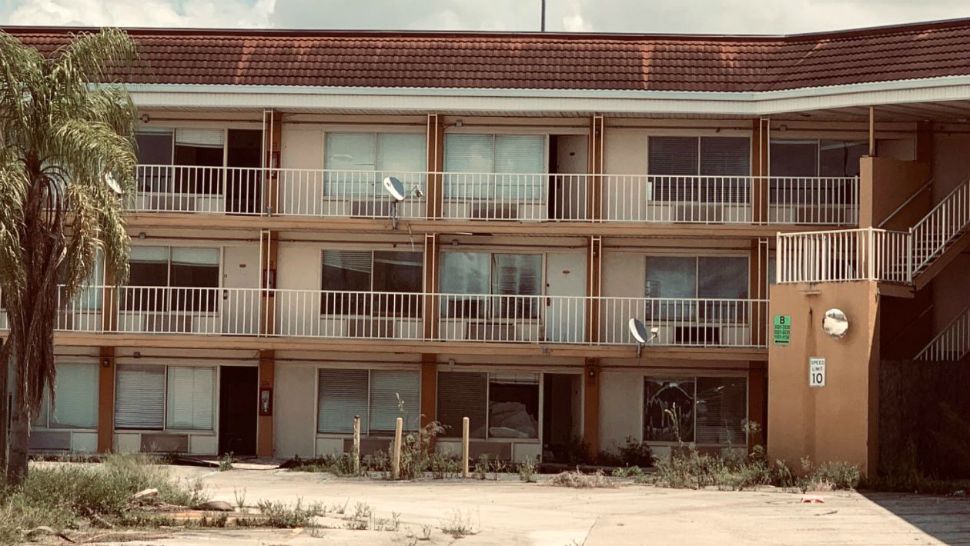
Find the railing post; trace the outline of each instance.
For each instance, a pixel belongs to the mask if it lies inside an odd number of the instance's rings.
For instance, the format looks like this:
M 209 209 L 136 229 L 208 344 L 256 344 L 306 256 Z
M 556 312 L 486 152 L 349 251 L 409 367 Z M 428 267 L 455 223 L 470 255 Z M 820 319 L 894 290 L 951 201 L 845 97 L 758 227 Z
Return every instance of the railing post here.
M 866 255 L 867 257 L 867 278 L 870 280 L 876 280 L 875 254 L 875 245 L 874 241 L 875 237 L 875 233 L 874 228 L 870 227 L 866 228 L 865 237 L 864 237 L 867 241 Z
M 906 236 L 906 265 L 907 283 L 912 283 L 914 279 L 913 262 L 913 240 L 914 236 L 912 228 L 910 228 Z

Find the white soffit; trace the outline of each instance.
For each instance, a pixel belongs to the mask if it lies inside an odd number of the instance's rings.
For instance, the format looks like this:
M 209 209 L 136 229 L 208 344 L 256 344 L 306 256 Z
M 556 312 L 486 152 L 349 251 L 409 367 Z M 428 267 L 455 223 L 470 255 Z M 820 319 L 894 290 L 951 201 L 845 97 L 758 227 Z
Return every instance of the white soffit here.
M 580 113 L 729 115 L 751 117 L 829 109 L 897 104 L 970 100 L 970 76 L 949 76 L 938 78 L 869 83 L 763 92 L 701 92 L 501 89 L 326 87 L 170 84 L 129 84 L 128 88 L 136 105 L 142 108 L 287 109 L 333 111 L 359 110 L 376 111 L 452 112 L 551 113 L 561 112 Z

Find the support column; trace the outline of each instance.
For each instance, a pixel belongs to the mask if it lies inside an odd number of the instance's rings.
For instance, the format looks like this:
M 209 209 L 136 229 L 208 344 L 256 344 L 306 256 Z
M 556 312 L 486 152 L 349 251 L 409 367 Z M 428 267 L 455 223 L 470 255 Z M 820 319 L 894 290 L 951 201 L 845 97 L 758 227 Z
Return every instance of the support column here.
M 113 420 L 115 400 L 114 384 L 115 374 L 115 352 L 114 347 L 101 347 L 99 357 L 98 419 L 97 448 L 98 453 L 110 453 L 113 449 Z
M 753 179 L 751 200 L 752 204 L 752 219 L 755 224 L 763 224 L 768 222 L 769 194 L 769 184 L 768 179 L 769 173 L 770 120 L 766 118 L 758 118 L 753 120 L 752 145 L 752 161 L 751 166 Z
M 260 234 L 260 289 L 259 331 L 260 335 L 271 335 L 275 333 L 275 316 L 276 312 L 275 295 L 279 238 L 279 232 L 263 229 Z
M 587 255 L 587 278 L 586 294 L 588 299 L 586 309 L 586 328 L 585 337 L 587 342 L 598 342 L 601 330 L 601 299 L 600 301 L 602 283 L 601 279 L 602 269 L 602 236 L 593 236 L 588 238 Z
M 769 245 L 768 239 L 764 238 L 752 239 L 749 261 L 749 297 L 754 300 L 764 300 L 764 303 L 756 303 L 752 305 L 750 321 L 752 344 L 761 345 L 767 341 L 767 326 L 769 322 L 767 306 L 768 293 Z
M 444 154 L 444 127 L 443 116 L 434 113 L 428 114 L 426 134 L 427 152 L 427 169 L 429 173 L 427 177 L 426 205 L 428 218 L 439 218 L 443 216 L 443 202 L 444 190 L 443 186 Z
M 433 354 L 423 354 L 421 366 L 421 388 L 420 392 L 421 408 L 421 425 L 424 427 L 436 419 L 437 372 L 437 356 Z
M 425 340 L 434 340 L 438 338 L 439 325 L 438 316 L 439 312 L 437 295 L 439 287 L 438 273 L 439 239 L 439 234 L 426 234 L 424 250 L 424 298 L 423 331 Z
M 273 413 L 274 399 L 277 394 L 275 390 L 275 350 L 261 350 L 260 354 L 258 375 L 259 389 L 257 395 L 261 397 L 264 390 L 268 389 L 270 393 L 269 407 L 265 409 L 263 399 L 259 400 L 257 432 L 257 456 L 262 457 L 274 457 L 274 420 Z
M 584 365 L 583 413 L 583 439 L 587 446 L 589 457 L 594 457 L 600 452 L 599 439 L 600 373 L 600 364 L 599 359 L 591 358 L 586 358 Z
M 591 176 L 587 192 L 587 218 L 595 221 L 603 218 L 603 179 L 602 175 L 604 171 L 605 131 L 605 123 L 603 115 L 593 115 L 590 122 L 588 158 L 588 171 Z
M 281 160 L 282 113 L 272 110 L 265 110 L 263 114 L 263 148 L 265 154 L 263 164 L 265 171 L 263 186 L 263 213 L 272 215 L 279 212 L 279 170 Z

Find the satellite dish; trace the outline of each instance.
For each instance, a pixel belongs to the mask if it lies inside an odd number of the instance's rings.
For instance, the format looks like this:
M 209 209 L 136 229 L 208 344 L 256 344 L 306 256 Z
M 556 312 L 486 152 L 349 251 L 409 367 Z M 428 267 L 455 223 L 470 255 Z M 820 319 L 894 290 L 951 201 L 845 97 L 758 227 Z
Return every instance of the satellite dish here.
M 631 334 L 638 344 L 646 344 L 648 339 L 649 335 L 643 322 L 635 318 L 629 318 L 629 329 Z
M 383 179 L 383 185 L 385 189 L 397 202 L 401 202 L 406 198 L 404 186 L 402 182 L 398 178 L 389 176 Z
M 122 195 L 123 191 L 121 187 L 115 179 L 111 173 L 107 173 L 104 178 L 106 185 L 117 195 Z
M 845 314 L 841 309 L 834 308 L 826 311 L 822 323 L 823 331 L 829 335 L 836 338 L 841 338 L 845 336 L 849 327 L 849 323 Z

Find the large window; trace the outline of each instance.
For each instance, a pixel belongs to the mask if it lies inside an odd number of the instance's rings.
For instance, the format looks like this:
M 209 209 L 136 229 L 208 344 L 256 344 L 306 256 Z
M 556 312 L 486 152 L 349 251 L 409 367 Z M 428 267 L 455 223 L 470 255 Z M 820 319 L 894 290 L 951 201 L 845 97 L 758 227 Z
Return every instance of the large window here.
M 645 296 L 651 299 L 646 302 L 645 318 L 649 321 L 676 321 L 686 320 L 726 322 L 745 322 L 747 318 L 747 308 L 744 302 L 724 301 L 748 298 L 748 259 L 744 257 L 708 256 L 694 257 L 646 256 L 646 269 Z M 713 340 L 720 336 L 716 329 L 699 331 L 694 326 L 678 325 L 675 330 L 675 337 L 691 338 L 698 336 Z M 694 299 L 708 300 L 701 303 L 689 300 Z
M 361 417 L 361 434 L 385 435 L 394 433 L 397 417 L 403 418 L 405 430 L 416 430 L 420 425 L 420 376 L 419 372 L 383 370 L 321 369 L 318 375 L 318 433 L 348 434 L 353 432 L 353 421 L 355 416 Z
M 519 201 L 541 199 L 546 181 L 546 161 L 545 157 L 546 137 L 541 135 L 447 134 L 445 140 L 445 170 L 450 174 L 445 185 L 445 197 L 457 199 L 512 199 Z
M 186 430 L 213 430 L 214 401 L 215 367 L 185 367 L 145 365 L 119 365 L 116 373 L 115 428 L 123 429 L 161 430 L 165 429 Z
M 157 247 L 137 246 L 131 249 L 130 259 L 129 287 L 124 293 L 122 308 L 128 310 L 216 311 L 217 306 L 217 290 L 220 279 L 220 251 L 214 248 Z M 162 290 L 156 287 L 181 288 L 185 290 Z
M 525 373 L 443 372 L 438 373 L 437 419 L 445 428 L 444 437 L 460 437 L 462 433 L 462 419 L 467 416 L 470 421 L 470 436 L 474 438 L 538 439 L 539 374 Z
M 376 251 L 324 250 L 322 260 L 322 289 L 326 292 L 331 291 L 350 292 L 341 294 L 325 293 L 321 299 L 321 313 L 326 314 L 343 314 L 356 315 L 377 314 L 383 316 L 421 317 L 420 297 L 409 295 L 422 293 L 423 283 L 423 256 L 422 252 Z M 375 291 L 382 294 L 368 294 Z
M 62 428 L 74 428 L 91 429 L 97 427 L 98 413 L 98 385 L 99 369 L 96 363 L 57 363 L 56 368 L 57 375 L 54 390 L 56 403 L 52 404 L 46 392 L 40 411 L 32 426 L 55 429 Z
M 542 254 L 512 254 L 473 252 L 444 252 L 441 259 L 440 287 L 442 292 L 448 294 L 489 294 L 496 297 L 486 298 L 445 298 L 443 302 L 445 318 L 473 318 L 496 317 L 536 318 L 538 311 L 537 298 L 516 296 L 535 296 L 541 294 L 542 278 Z
M 384 195 L 380 187 L 384 176 L 394 175 L 406 183 L 417 181 L 416 174 L 424 171 L 426 166 L 425 136 L 420 134 L 376 133 L 327 133 L 325 147 L 325 166 L 328 171 L 326 187 L 328 195 L 346 197 L 371 197 Z
M 730 178 L 750 175 L 750 140 L 744 137 L 657 137 L 648 138 L 648 173 L 653 176 L 652 198 L 659 200 L 674 201 L 724 202 L 747 202 L 749 194 L 749 185 Z M 704 178 L 695 178 L 699 175 Z
M 746 446 L 744 426 L 747 416 L 747 383 L 744 377 L 690 377 L 686 378 L 645 378 L 644 390 L 643 440 L 655 442 L 692 442 L 705 445 L 732 446 Z
M 856 198 L 850 182 L 820 184 L 812 180 L 796 180 L 800 178 L 829 177 L 855 177 L 860 175 L 860 159 L 868 153 L 868 143 L 863 141 L 852 141 L 805 139 L 800 140 L 788 139 L 772 139 L 770 146 L 770 174 L 774 177 L 792 177 L 795 181 L 771 181 L 774 190 L 770 194 L 774 203 L 797 204 L 835 203 L 850 204 Z

